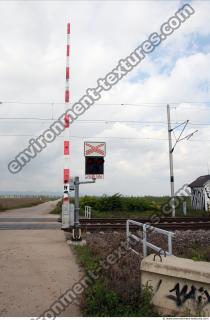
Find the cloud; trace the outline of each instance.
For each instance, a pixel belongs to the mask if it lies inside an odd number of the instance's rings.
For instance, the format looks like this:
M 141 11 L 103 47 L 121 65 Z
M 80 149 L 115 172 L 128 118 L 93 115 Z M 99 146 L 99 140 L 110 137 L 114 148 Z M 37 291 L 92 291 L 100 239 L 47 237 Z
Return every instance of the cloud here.
M 199 133 L 189 141 L 184 141 L 177 145 L 174 155 L 176 189 L 200 175 L 206 174 L 209 155 L 209 126 L 199 126 L 195 123 L 208 123 L 210 111 L 208 102 L 210 77 L 209 73 L 210 61 L 208 51 L 202 50 L 209 47 L 208 28 L 210 2 L 191 2 L 196 12 L 176 31 L 123 80 L 110 91 L 102 95 L 101 105 L 96 104 L 71 127 L 72 156 L 71 161 L 72 174 L 84 178 L 84 167 L 83 144 L 86 138 L 101 141 L 105 136 L 107 144 L 107 154 L 105 164 L 105 179 L 93 185 L 82 186 L 81 192 L 98 194 L 119 192 L 126 194 L 169 194 L 169 168 L 166 111 L 166 104 L 170 102 L 173 123 L 189 119 L 191 123 L 188 127 L 186 133 L 199 129 Z M 88 87 L 96 86 L 97 78 L 105 76 L 117 63 L 119 59 L 125 57 L 154 31 L 158 31 L 161 24 L 166 21 L 183 4 L 179 1 L 148 1 L 98 2 L 94 1 L 78 2 L 17 2 L 0 2 L 1 27 L 0 32 L 0 101 L 18 101 L 14 104 L 6 103 L 0 104 L 0 117 L 26 117 L 49 118 L 59 116 L 64 110 L 66 23 L 71 20 L 71 89 L 72 101 L 78 100 Z M 4 137 L 3 135 L 27 134 L 36 137 L 50 125 L 50 120 L 14 120 L 6 121 L 0 120 L 1 170 L 1 191 L 15 189 L 19 191 L 34 190 L 62 191 L 63 157 L 63 141 L 60 137 L 17 175 L 11 175 L 7 169 L 7 164 L 15 155 L 26 147 L 30 137 Z M 20 101 L 41 102 L 37 104 L 24 104 Z M 94 119 L 108 120 L 103 122 L 90 122 Z M 60 102 L 53 105 L 42 102 Z M 125 106 L 115 105 L 120 103 L 130 104 Z

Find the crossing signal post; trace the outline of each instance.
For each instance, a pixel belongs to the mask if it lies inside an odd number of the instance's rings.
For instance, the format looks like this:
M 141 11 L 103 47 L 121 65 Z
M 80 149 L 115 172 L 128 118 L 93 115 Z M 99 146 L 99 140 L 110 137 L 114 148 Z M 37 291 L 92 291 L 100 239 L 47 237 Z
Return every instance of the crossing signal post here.
M 104 157 L 106 153 L 106 144 L 103 142 L 85 142 L 84 145 L 85 165 L 85 178 L 88 179 L 103 179 L 104 175 Z
M 85 174 L 88 175 L 104 175 L 104 157 L 85 157 Z
M 103 142 L 85 142 L 84 148 L 85 162 L 85 178 L 92 180 L 87 181 L 80 181 L 78 176 L 69 179 L 68 184 L 65 189 L 66 192 L 75 192 L 74 199 L 75 199 L 74 204 L 71 204 L 67 207 L 63 208 L 62 229 L 65 230 L 72 229 L 72 241 L 78 241 L 82 240 L 82 237 L 80 225 L 80 216 L 79 193 L 79 186 L 82 184 L 86 184 L 95 183 L 97 179 L 102 179 L 104 176 L 104 157 L 106 153 L 106 144 Z

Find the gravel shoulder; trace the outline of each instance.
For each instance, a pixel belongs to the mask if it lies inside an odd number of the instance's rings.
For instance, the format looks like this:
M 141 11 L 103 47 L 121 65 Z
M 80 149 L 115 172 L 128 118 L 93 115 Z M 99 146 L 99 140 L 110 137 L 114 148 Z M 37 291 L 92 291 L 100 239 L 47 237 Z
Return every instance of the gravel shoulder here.
M 71 288 L 80 278 L 82 274 L 73 254 L 70 248 L 66 243 L 63 231 L 59 230 L 0 230 L 0 316 L 39 316 L 50 307 L 52 303 L 60 297 L 66 290 Z M 21 209 L 9 210 L 7 217 L 12 215 L 19 216 L 35 217 L 52 216 L 46 213 L 50 210 L 52 203 L 46 203 L 35 207 Z M 71 304 L 60 316 L 81 316 L 78 304 Z M 4 212 L 5 217 L 7 212 Z

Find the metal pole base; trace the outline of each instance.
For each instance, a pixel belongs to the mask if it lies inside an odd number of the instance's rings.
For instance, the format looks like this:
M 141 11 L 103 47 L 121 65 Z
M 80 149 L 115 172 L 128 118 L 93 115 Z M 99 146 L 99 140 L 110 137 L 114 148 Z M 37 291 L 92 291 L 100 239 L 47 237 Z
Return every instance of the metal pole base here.
M 72 231 L 72 241 L 82 241 L 81 233 L 81 229 L 80 228 L 76 228 L 74 227 Z

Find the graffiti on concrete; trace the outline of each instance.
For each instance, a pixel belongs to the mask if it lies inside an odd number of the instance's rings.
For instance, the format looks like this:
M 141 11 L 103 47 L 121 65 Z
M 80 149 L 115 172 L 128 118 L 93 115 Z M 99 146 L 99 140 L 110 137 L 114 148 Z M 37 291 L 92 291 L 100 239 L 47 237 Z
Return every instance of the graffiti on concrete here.
M 157 292 L 159 289 L 162 283 L 162 279 L 160 279 L 158 283 L 155 291 Z
M 191 288 L 188 293 L 188 286 L 186 285 L 185 284 L 181 290 L 180 288 L 180 284 L 178 283 L 168 292 L 172 292 L 175 291 L 175 295 L 169 295 L 167 296 L 168 298 L 173 300 L 176 301 L 177 306 L 181 306 L 187 299 L 195 299 L 195 295 L 196 289 L 194 286 L 191 286 Z
M 204 302 L 205 303 L 210 303 L 210 296 L 208 292 L 205 288 L 201 287 L 197 290 L 199 291 L 198 302 L 200 303 Z
M 188 299 L 192 299 L 199 303 L 205 303 L 203 304 L 210 303 L 210 296 L 208 292 L 205 288 L 201 287 L 198 289 L 194 286 L 192 285 L 188 290 L 188 285 L 184 285 L 181 289 L 179 283 L 178 283 L 168 292 L 175 292 L 175 295 L 170 294 L 166 296 L 168 298 L 176 302 L 176 303 L 178 307 L 183 305 Z

